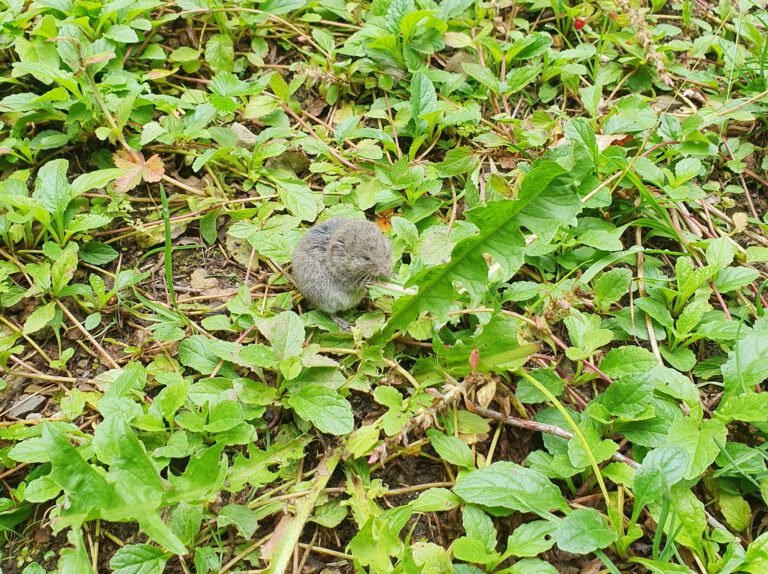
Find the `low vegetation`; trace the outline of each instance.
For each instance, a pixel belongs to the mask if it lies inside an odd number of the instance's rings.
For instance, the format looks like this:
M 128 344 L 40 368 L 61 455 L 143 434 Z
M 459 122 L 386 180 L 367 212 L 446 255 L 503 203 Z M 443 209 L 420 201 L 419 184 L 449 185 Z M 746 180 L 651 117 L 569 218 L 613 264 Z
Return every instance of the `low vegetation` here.
M 768 396 L 761 388 L 768 375 L 766 135 L 768 16 L 761 2 L 612 0 L 571 5 L 534 1 L 376 0 L 361 3 L 332 0 L 5 0 L 0 11 L 0 379 L 3 390 L 0 456 L 2 572 L 27 574 L 292 572 L 437 574 L 768 573 Z M 332 216 L 368 217 L 392 238 L 394 271 L 352 315 L 350 333 L 302 302 L 290 279 L 291 252 L 307 226 Z

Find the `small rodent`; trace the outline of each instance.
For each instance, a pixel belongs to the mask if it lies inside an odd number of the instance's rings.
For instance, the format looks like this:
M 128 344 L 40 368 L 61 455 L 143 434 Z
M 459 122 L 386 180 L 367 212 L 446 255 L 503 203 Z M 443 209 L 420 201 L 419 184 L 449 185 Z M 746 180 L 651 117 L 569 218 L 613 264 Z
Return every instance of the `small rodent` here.
M 316 308 L 333 315 L 356 306 L 364 297 L 366 287 L 377 277 L 390 274 L 391 268 L 391 243 L 375 224 L 368 221 L 341 217 L 333 217 L 310 228 L 301 239 L 294 250 L 291 268 L 296 285 L 304 297 Z

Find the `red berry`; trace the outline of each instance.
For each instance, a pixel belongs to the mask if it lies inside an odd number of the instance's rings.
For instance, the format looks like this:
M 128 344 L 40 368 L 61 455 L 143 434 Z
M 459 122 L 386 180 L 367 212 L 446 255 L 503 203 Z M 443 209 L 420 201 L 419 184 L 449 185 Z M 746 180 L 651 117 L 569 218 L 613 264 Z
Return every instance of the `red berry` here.
M 575 30 L 579 30 L 583 28 L 584 27 L 586 23 L 586 19 L 584 18 L 579 17 L 574 20 L 574 28 Z

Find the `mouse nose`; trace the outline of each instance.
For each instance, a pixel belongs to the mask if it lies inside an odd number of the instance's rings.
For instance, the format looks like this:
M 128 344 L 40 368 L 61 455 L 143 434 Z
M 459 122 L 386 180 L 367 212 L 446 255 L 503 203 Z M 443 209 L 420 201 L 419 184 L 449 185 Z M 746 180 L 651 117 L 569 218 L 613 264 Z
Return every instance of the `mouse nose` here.
M 390 266 L 388 265 L 382 265 L 378 270 L 379 275 L 388 275 L 390 272 Z

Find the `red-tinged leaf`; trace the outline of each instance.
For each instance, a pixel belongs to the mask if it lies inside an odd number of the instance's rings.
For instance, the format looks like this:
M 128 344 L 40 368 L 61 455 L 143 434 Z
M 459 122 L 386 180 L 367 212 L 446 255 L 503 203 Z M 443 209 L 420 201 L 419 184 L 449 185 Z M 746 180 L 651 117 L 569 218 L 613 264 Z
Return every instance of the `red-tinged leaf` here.
M 126 170 L 126 173 L 115 180 L 114 189 L 119 193 L 124 193 L 133 189 L 143 180 L 151 183 L 160 181 L 164 173 L 164 166 L 159 156 L 155 154 L 147 160 L 138 152 L 134 150 L 118 151 L 114 156 L 115 166 Z
M 155 154 L 146 161 L 144 175 L 144 180 L 151 183 L 162 181 L 161 180 L 164 174 L 164 165 L 158 154 Z
M 477 369 L 479 362 L 480 356 L 480 352 L 478 348 L 474 348 L 471 352 L 469 358 L 469 362 L 472 374 L 477 374 Z
M 113 51 L 105 51 L 94 55 L 86 59 L 84 62 L 85 65 L 89 65 L 97 63 L 109 61 L 117 57 Z

